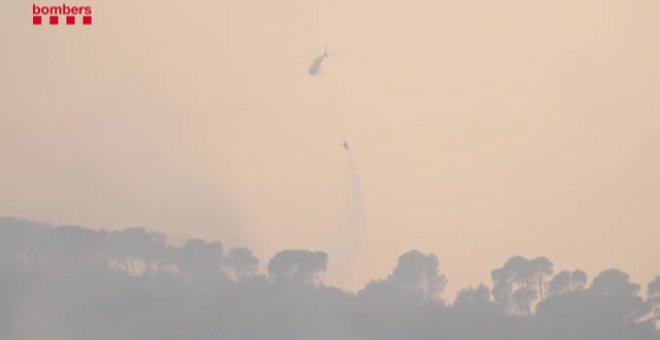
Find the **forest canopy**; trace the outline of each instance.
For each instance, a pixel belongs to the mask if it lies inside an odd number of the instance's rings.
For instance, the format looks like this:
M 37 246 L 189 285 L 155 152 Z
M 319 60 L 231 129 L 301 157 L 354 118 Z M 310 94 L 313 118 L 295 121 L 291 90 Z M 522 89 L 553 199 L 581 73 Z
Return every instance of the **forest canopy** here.
M 178 246 L 169 245 L 166 235 L 143 228 L 98 231 L 76 226 L 53 226 L 9 218 L 0 218 L 0 339 L 366 339 L 660 339 L 656 325 L 660 319 L 660 275 L 645 287 L 630 281 L 628 274 L 618 269 L 607 269 L 590 278 L 584 270 L 556 271 L 551 260 L 545 257 L 529 258 L 514 255 L 491 273 L 492 282 L 462 289 L 452 302 L 442 297 L 448 281 L 435 254 L 412 250 L 401 255 L 388 276 L 368 282 L 356 294 L 324 285 L 323 275 L 328 269 L 329 254 L 319 250 L 285 249 L 264 263 L 247 248 L 225 248 L 221 242 L 191 239 Z

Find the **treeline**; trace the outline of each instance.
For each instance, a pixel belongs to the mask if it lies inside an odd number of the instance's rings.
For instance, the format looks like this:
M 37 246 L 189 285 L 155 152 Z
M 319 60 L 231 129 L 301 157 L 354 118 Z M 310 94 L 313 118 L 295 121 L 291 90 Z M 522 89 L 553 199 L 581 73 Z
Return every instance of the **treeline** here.
M 192 239 L 179 246 L 168 245 L 165 234 L 138 228 L 110 231 L 96 231 L 75 226 L 53 226 L 0 217 L 0 339 L 102 340 L 107 339 L 173 340 L 178 339 L 398 339 L 542 339 L 547 340 L 660 339 L 656 324 L 660 319 L 660 275 L 648 284 L 645 296 L 640 295 L 641 285 L 629 281 L 628 274 L 616 269 L 607 269 L 591 279 L 581 270 L 555 272 L 552 262 L 544 257 L 529 259 L 516 255 L 491 272 L 491 288 L 483 284 L 461 290 L 453 301 L 445 301 L 441 296 L 449 279 L 441 272 L 437 256 L 413 250 L 402 254 L 387 277 L 369 282 L 356 294 L 323 285 L 323 275 L 327 269 L 328 255 L 322 251 L 282 250 L 267 262 L 265 275 L 259 272 L 259 259 L 247 248 L 225 249 L 221 243 Z

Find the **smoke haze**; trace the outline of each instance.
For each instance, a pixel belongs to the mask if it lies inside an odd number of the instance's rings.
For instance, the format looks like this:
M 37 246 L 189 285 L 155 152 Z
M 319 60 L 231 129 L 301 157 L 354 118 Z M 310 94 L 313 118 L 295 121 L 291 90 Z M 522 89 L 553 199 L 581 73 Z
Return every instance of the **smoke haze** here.
M 3 1 L 0 17 L 0 214 L 61 225 L 82 225 L 83 229 L 43 229 L 29 237 L 39 260 L 29 258 L 12 231 L 0 240 L 7 243 L 12 281 L 0 287 L 7 326 L 0 329 L 24 338 L 92 338 L 111 321 L 119 325 L 115 338 L 177 337 L 181 338 L 232 337 L 304 337 L 288 332 L 290 316 L 333 320 L 343 327 L 323 323 L 307 328 L 339 338 L 421 338 L 435 336 L 478 338 L 492 330 L 493 338 L 532 338 L 553 333 L 570 338 L 586 332 L 595 338 L 649 338 L 640 307 L 658 299 L 660 195 L 660 44 L 660 2 L 653 0 L 460 1 L 238 0 L 121 0 L 93 2 L 93 26 L 31 26 L 31 2 L 24 0 Z M 97 249 L 131 225 L 135 234 L 151 233 L 158 245 L 166 234 L 166 252 L 175 252 L 161 265 L 140 259 L 130 260 Z M 267 272 L 268 262 L 283 250 L 304 251 L 293 256 L 323 273 Z M 255 322 L 237 317 L 246 307 L 254 318 L 274 321 L 252 335 L 231 328 L 213 329 L 218 319 L 246 330 Z M 411 290 L 426 297 L 441 285 L 443 302 L 410 305 L 398 292 Z M 411 285 L 405 267 L 432 272 L 437 260 L 439 274 Z M 330 56 L 319 67 L 321 74 L 310 76 L 310 65 L 327 44 Z M 92 263 L 67 252 L 67 241 L 79 245 Z M 181 334 L 163 325 L 202 330 L 203 334 Z M 338 317 L 363 315 L 356 326 Z M 340 147 L 342 140 L 350 142 L 352 156 Z M 288 288 L 287 280 L 311 289 Z M 282 300 L 267 300 L 277 288 Z M 325 329 L 346 330 L 346 334 L 324 333 Z M 404 253 L 403 270 L 393 270 Z M 135 315 L 122 313 L 136 305 Z M 284 300 L 300 303 L 287 308 Z

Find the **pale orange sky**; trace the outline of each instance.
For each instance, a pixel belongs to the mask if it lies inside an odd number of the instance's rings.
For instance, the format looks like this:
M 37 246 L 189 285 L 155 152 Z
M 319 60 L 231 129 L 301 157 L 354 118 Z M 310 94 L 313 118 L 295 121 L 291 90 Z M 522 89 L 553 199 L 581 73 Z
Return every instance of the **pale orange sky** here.
M 145 1 L 77 2 L 67 5 L 93 5 L 94 24 L 90 27 L 32 27 L 30 1 L 9 0 L 0 12 L 0 215 L 101 228 L 118 228 L 140 225 L 166 232 L 177 242 L 187 237 L 202 237 L 253 248 L 264 266 L 275 251 L 287 248 L 321 249 L 331 253 L 327 282 L 354 289 L 366 280 L 386 276 L 401 253 L 411 248 L 436 253 L 450 282 L 446 296 L 465 285 L 490 282 L 489 273 L 512 255 L 549 256 L 557 270 L 583 268 L 592 276 L 609 267 L 621 268 L 643 285 L 660 272 L 660 95 L 660 20 L 660 1 L 425 1 L 237 1 Z M 347 223 L 348 161 L 340 142 L 348 138 L 362 182 L 368 221 L 365 231 Z M 306 68 L 327 43 L 330 54 L 319 77 L 308 77 Z

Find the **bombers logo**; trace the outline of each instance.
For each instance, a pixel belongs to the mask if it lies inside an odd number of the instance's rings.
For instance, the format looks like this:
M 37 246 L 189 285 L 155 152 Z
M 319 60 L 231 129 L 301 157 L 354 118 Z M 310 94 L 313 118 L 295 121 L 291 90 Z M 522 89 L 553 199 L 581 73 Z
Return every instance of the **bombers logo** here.
M 69 6 L 65 4 L 59 5 L 40 6 L 34 3 L 32 7 L 33 19 L 33 25 L 43 25 L 43 18 L 47 18 L 49 25 L 59 25 L 60 21 L 60 16 L 64 18 L 66 25 L 76 25 L 78 16 L 82 18 L 82 25 L 92 25 L 92 10 L 91 6 Z

